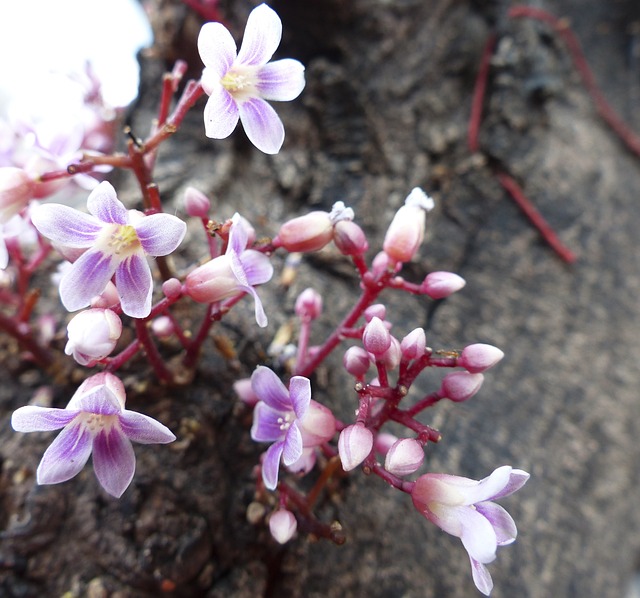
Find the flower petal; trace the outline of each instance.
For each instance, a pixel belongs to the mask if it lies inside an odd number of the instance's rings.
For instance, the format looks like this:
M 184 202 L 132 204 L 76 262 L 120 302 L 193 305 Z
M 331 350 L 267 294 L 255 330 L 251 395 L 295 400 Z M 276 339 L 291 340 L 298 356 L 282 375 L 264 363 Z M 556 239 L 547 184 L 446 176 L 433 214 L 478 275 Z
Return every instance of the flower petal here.
M 480 592 L 486 596 L 489 596 L 493 588 L 493 582 L 490 573 L 486 567 L 471 557 L 469 557 L 471 563 L 473 580 L 475 585 Z
M 169 214 L 159 213 L 144 217 L 137 221 L 134 225 L 136 232 L 145 253 L 152 256 L 164 256 L 173 252 L 181 244 L 186 232 L 186 223 L 175 216 Z
M 263 305 L 259 296 L 253 287 L 249 286 L 244 287 L 240 286 L 238 290 L 244 291 L 253 296 L 254 300 L 254 308 L 255 318 L 258 325 L 262 328 L 266 327 L 268 324 L 268 319 L 264 310 Z
M 93 388 L 89 391 L 85 393 L 76 393 L 71 399 L 67 408 L 76 409 L 83 412 L 99 415 L 112 415 L 119 414 L 122 410 L 122 405 L 116 396 L 104 384 Z
M 118 261 L 98 250 L 89 249 L 79 257 L 65 273 L 60 282 L 59 291 L 63 305 L 69 311 L 75 311 L 89 305 L 91 299 L 102 292 L 113 275 L 117 266 Z
M 105 223 L 114 223 L 122 225 L 127 224 L 127 210 L 117 197 L 116 191 L 110 183 L 103 181 L 93 189 L 88 198 L 87 205 L 89 212 L 101 221 Z
M 2 235 L 2 231 L 0 231 L 0 270 L 4 270 L 8 266 L 9 258 L 8 250 L 6 244 Z
M 258 366 L 253 373 L 251 379 L 252 389 L 259 399 L 274 409 L 283 412 L 292 411 L 292 406 L 288 390 L 277 375 L 270 369 L 265 366 Z
M 268 63 L 260 68 L 256 75 L 257 80 L 256 87 L 263 99 L 277 101 L 290 101 L 299 96 L 305 86 L 304 67 L 299 61 L 292 59 L 284 59 Z
M 237 125 L 239 117 L 239 112 L 237 104 L 233 98 L 221 85 L 218 85 L 211 90 L 210 96 L 205 106 L 204 115 L 205 133 L 207 137 L 215 139 L 223 139 L 229 136 L 233 131 Z
M 127 258 L 117 267 L 115 275 L 115 283 L 120 296 L 122 309 L 124 313 L 134 318 L 144 318 L 148 316 L 151 310 L 152 286 L 152 277 L 150 268 L 144 256 L 135 254 Z
M 35 227 L 43 236 L 60 245 L 72 248 L 83 248 L 90 247 L 95 241 L 104 226 L 96 217 L 60 204 L 44 204 L 34 207 L 31 211 L 31 220 Z
M 284 139 L 284 127 L 282 122 L 273 108 L 265 101 L 260 98 L 251 98 L 240 104 L 239 108 L 240 118 L 246 133 L 249 139 L 255 147 L 267 154 L 277 154 L 282 146 Z
M 290 465 L 298 460 L 302 456 L 303 448 L 302 436 L 296 422 L 294 421 L 289 428 L 286 433 L 283 450 L 283 461 L 285 465 Z
M 86 463 L 91 453 L 93 442 L 93 436 L 80 420 L 65 427 L 45 452 L 37 470 L 37 484 L 54 484 L 66 481 L 78 474 Z
M 516 469 L 511 469 L 509 481 L 503 489 L 490 498 L 493 500 L 507 496 L 517 491 L 528 481 L 530 474 L 522 470 Z
M 301 376 L 293 376 L 290 381 L 289 386 L 289 394 L 292 405 L 298 419 L 302 419 L 308 410 L 311 398 L 311 388 L 310 381 L 308 378 Z
M 99 482 L 108 493 L 118 498 L 122 495 L 129 485 L 135 472 L 135 456 L 131 443 L 124 434 L 117 426 L 113 426 L 109 431 L 103 430 L 97 434 L 94 440 L 93 463 L 94 469 Z
M 221 23 L 215 22 L 204 23 L 200 31 L 197 42 L 199 54 L 205 66 L 213 71 L 219 80 L 228 72 L 236 57 L 236 44 L 230 32 Z M 205 92 L 209 92 L 205 87 Z
M 121 428 L 124 433 L 130 440 L 143 444 L 164 444 L 172 442 L 176 439 L 175 435 L 165 426 L 156 420 L 143 414 L 127 410 L 124 410 L 119 417 Z
M 239 256 L 239 260 L 246 277 L 248 284 L 252 286 L 266 283 L 272 279 L 274 269 L 270 259 L 265 255 L 258 251 L 249 249 L 242 252 Z
M 233 252 L 239 256 L 246 250 L 249 237 L 248 231 L 242 223 L 242 218 L 239 213 L 236 212 L 232 218 L 232 225 L 230 229 L 228 242 L 227 253 Z
M 262 476 L 266 487 L 270 490 L 275 490 L 278 482 L 278 477 L 280 460 L 285 442 L 281 441 L 275 443 L 266 451 L 262 465 Z
M 278 14 L 264 3 L 253 9 L 248 18 L 243 39 L 236 63 L 247 65 L 264 65 L 270 60 L 280 43 L 282 34 L 282 24 Z
M 509 466 L 502 466 L 493 471 L 489 476 L 478 482 L 477 486 L 464 489 L 466 504 L 473 504 L 484 501 L 493 499 L 504 494 L 501 493 L 510 485 L 512 468 Z
M 68 424 L 80 411 L 74 410 L 51 408 L 47 408 L 35 406 L 25 406 L 16 410 L 12 415 L 11 420 L 11 424 L 14 430 L 20 432 L 50 431 L 62 428 Z
M 496 534 L 497 540 L 497 544 L 501 546 L 510 544 L 515 541 L 517 534 L 517 530 L 516 525 L 513 519 L 505 509 L 499 505 L 492 502 L 482 502 L 475 505 L 477 511 L 483 515 L 491 524 Z
M 471 557 L 481 563 L 485 564 L 493 561 L 496 557 L 497 541 L 497 537 L 493 527 L 487 519 L 475 509 L 471 507 L 457 507 L 455 511 L 462 528 L 460 538 L 465 548 Z
M 257 442 L 272 442 L 284 439 L 282 426 L 283 422 L 283 417 L 286 416 L 286 412 L 274 409 L 261 400 L 255 406 L 253 414 L 253 422 L 251 430 L 251 439 Z

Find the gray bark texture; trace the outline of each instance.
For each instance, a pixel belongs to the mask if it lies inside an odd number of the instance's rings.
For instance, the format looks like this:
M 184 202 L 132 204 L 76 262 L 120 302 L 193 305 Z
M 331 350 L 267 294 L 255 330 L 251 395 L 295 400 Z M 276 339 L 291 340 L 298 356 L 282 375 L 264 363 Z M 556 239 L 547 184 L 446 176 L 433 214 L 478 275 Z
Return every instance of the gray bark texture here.
M 432 270 L 455 271 L 468 281 L 463 291 L 439 303 L 392 292 L 383 296 L 397 337 L 424 325 L 432 348 L 451 349 L 481 341 L 503 348 L 506 358 L 487 374 L 482 391 L 466 404 L 438 404 L 423 420 L 443 432 L 442 442 L 427 449 L 426 469 L 480 479 L 504 463 L 531 472 L 530 482 L 517 494 L 502 501 L 519 526 L 519 538 L 490 565 L 497 598 L 622 598 L 636 566 L 639 552 L 640 327 L 638 249 L 640 163 L 601 121 L 562 42 L 544 22 L 507 18 L 508 2 L 481 0 L 280 0 L 270 3 L 282 17 L 285 33 L 277 57 L 296 57 L 306 64 L 307 86 L 299 100 L 276 106 L 286 126 L 285 146 L 277 156 L 265 156 L 252 147 L 240 129 L 225 141 L 206 140 L 199 108 L 161 150 L 156 173 L 162 197 L 181 213 L 184 188 L 191 184 L 215 198 L 215 214 L 222 220 L 239 210 L 262 235 L 273 236 L 284 219 L 345 201 L 369 236 L 372 254 L 379 249 L 388 223 L 412 187 L 421 186 L 437 199 L 420 256 L 403 274 L 417 283 Z M 269 359 L 266 350 L 276 330 L 291 319 L 296 294 L 311 285 L 325 296 L 325 311 L 313 334 L 319 343 L 357 296 L 357 278 L 347 262 L 331 249 L 305 258 L 294 283 L 288 289 L 274 281 L 260 290 L 271 323 L 265 331 L 256 329 L 251 302 L 243 302 L 211 333 L 215 340 L 232 344 L 238 356 L 229 362 L 209 343 L 192 384 L 177 388 L 161 387 L 138 360 L 127 367 L 123 379 L 130 392 L 129 407 L 158 418 L 174 430 L 179 442 L 167 447 L 135 446 L 139 465 L 131 488 L 116 502 L 102 493 L 89 466 L 73 482 L 37 488 L 33 474 L 51 435 L 16 435 L 9 427 L 10 412 L 27 402 L 37 386 L 54 384 L 54 405 L 65 405 L 78 379 L 56 380 L 22 362 L 12 346 L 3 348 L 1 478 L 0 595 L 122 597 L 187 596 L 231 596 L 463 598 L 477 596 L 463 546 L 418 515 L 408 496 L 358 472 L 341 479 L 317 507 L 321 520 L 339 520 L 348 539 L 342 547 L 302 535 L 284 547 L 276 547 L 262 521 L 252 526 L 245 514 L 254 494 L 254 467 L 262 448 L 249 441 L 250 413 L 237 403 L 230 385 Z M 534 5 L 568 19 L 606 96 L 633 129 L 639 130 L 638 5 L 634 0 L 542 0 Z M 188 61 L 196 78 L 201 67 L 194 45 L 200 23 L 182 4 L 155 0 L 148 5 L 158 36 L 154 54 L 143 56 L 141 96 L 132 114 L 132 130 L 142 137 L 155 113 L 161 75 L 178 56 Z M 511 173 L 579 260 L 570 266 L 558 259 L 511 201 L 494 176 L 495 167 Z M 473 86 L 486 38 L 494 31 L 497 38 L 480 136 L 480 151 L 471 155 L 465 143 Z M 338 354 L 312 380 L 318 398 L 348 420 L 358 403 L 351 383 L 340 371 Z M 196 222 L 175 262 L 183 272 L 206 252 Z M 220 5 L 237 40 L 254 1 L 228 0 Z M 121 198 L 130 206 L 139 200 L 129 175 L 115 179 Z M 433 391 L 437 382 L 426 374 L 415 393 Z M 198 319 L 185 304 L 180 317 Z M 284 261 L 275 257 L 276 273 Z

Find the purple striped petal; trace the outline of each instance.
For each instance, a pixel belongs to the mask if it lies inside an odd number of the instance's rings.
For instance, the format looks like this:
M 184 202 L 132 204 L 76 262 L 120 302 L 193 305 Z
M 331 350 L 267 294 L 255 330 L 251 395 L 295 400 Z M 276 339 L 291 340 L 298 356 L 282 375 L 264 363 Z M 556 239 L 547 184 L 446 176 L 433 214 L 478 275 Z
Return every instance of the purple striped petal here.
M 462 528 L 462 532 L 460 538 L 465 548 L 470 556 L 479 562 L 485 564 L 493 561 L 496 557 L 497 541 L 497 537 L 493 527 L 489 521 L 475 509 L 470 507 L 461 507 L 456 509 L 457 516 Z
M 285 435 L 282 428 L 283 420 L 287 413 L 273 408 L 262 401 L 259 401 L 254 408 L 253 418 L 253 422 L 251 430 L 251 439 L 257 442 L 272 442 L 283 439 Z
M 100 385 L 85 393 L 76 393 L 71 399 L 67 408 L 76 409 L 83 412 L 99 415 L 113 415 L 121 413 L 123 409 L 121 404 L 117 397 L 104 385 Z
M 473 504 L 484 501 L 493 499 L 499 496 L 510 483 L 512 467 L 508 466 L 502 466 L 493 471 L 489 476 L 480 481 L 476 485 L 464 490 L 466 504 Z
M 301 434 L 296 422 L 294 421 L 289 428 L 286 433 L 283 450 L 282 458 L 285 465 L 290 465 L 294 463 L 302 456 L 303 448 L 303 443 Z
M 223 139 L 229 136 L 233 131 L 237 125 L 239 117 L 239 112 L 237 104 L 231 95 L 220 85 L 211 90 L 210 96 L 205 106 L 204 115 L 205 133 L 207 137 L 215 139 Z
M 292 406 L 288 391 L 278 376 L 270 369 L 264 366 L 258 366 L 253 373 L 251 379 L 252 389 L 258 398 L 274 409 L 283 412 L 292 411 Z
M 299 96 L 305 86 L 304 67 L 299 61 L 292 59 L 283 59 L 266 64 L 258 70 L 256 87 L 263 99 L 277 101 L 289 101 L 294 99 Z
M 528 481 L 530 474 L 522 470 L 512 468 L 508 482 L 503 489 L 495 494 L 491 499 L 492 500 L 498 499 L 510 495 L 518 490 Z
M 103 228 L 103 224 L 95 217 L 90 215 L 60 204 L 44 204 L 31 209 L 31 220 L 35 227 L 43 236 L 60 245 L 72 248 L 82 248 L 91 247 Z
M 115 275 L 115 282 L 121 301 L 121 306 L 124 313 L 135 318 L 144 318 L 148 316 L 151 310 L 152 288 L 152 277 L 150 268 L 145 257 L 135 253 L 123 261 L 117 268 Z
M 493 583 L 492 578 L 487 568 L 482 564 L 470 557 L 470 559 L 472 570 L 472 577 L 475 585 L 480 592 L 486 596 L 489 596 L 493 588 Z
M 262 476 L 266 487 L 270 490 L 275 490 L 278 482 L 278 477 L 280 461 L 283 452 L 284 442 L 280 441 L 275 443 L 266 451 L 262 465 Z
M 54 484 L 66 481 L 78 474 L 86 463 L 91 453 L 93 442 L 92 436 L 79 417 L 79 420 L 65 427 L 45 452 L 37 470 L 37 484 Z
M 264 3 L 253 9 L 248 18 L 243 39 L 236 63 L 238 64 L 259 66 L 265 64 L 270 60 L 281 41 L 282 31 L 282 24 L 278 15 Z
M 115 189 L 110 183 L 103 181 L 93 189 L 88 198 L 87 203 L 87 207 L 90 213 L 104 223 L 117 224 L 123 225 L 127 223 L 127 211 L 123 204 L 118 200 Z
M 496 534 L 497 540 L 497 544 L 501 546 L 510 544 L 515 541 L 517 534 L 517 529 L 514 520 L 504 508 L 497 504 L 492 502 L 483 502 L 475 505 L 477 511 L 483 515 L 491 524 Z
M 289 394 L 292 405 L 298 419 L 302 419 L 308 410 L 311 398 L 311 388 L 310 381 L 308 378 L 301 376 L 293 376 L 290 381 L 289 386 Z
M 138 237 L 145 253 L 152 256 L 164 256 L 173 252 L 181 244 L 186 232 L 186 224 L 180 219 L 170 214 L 158 213 L 139 219 L 134 225 Z
M 203 25 L 200 31 L 197 42 L 199 54 L 206 68 L 211 70 L 212 74 L 216 76 L 218 80 L 222 78 L 230 68 L 236 57 L 236 44 L 230 32 L 220 23 L 214 22 L 210 22 Z M 203 85 L 206 93 L 208 94 L 211 92 Z
M 62 428 L 72 421 L 79 411 L 74 410 L 51 408 L 47 408 L 35 406 L 25 406 L 16 410 L 12 415 L 11 420 L 11 424 L 14 430 L 20 432 L 52 431 Z
M 260 98 L 251 98 L 239 105 L 240 119 L 247 135 L 249 139 L 258 149 L 267 154 L 277 154 L 283 144 L 284 138 L 284 127 L 282 122 L 273 108 L 265 101 Z
M 117 260 L 98 250 L 89 250 L 80 256 L 65 273 L 60 282 L 59 291 L 63 305 L 69 311 L 75 311 L 89 305 L 91 299 L 102 292 L 113 275 L 117 266 Z
M 130 484 L 135 471 L 135 456 L 131 443 L 118 427 L 114 426 L 108 431 L 104 430 L 97 434 L 94 440 L 93 453 L 93 466 L 99 482 L 108 493 L 117 498 L 121 496 Z
M 245 292 L 249 294 L 253 297 L 254 301 L 254 312 L 256 321 L 259 326 L 263 328 L 268 325 L 268 320 L 262 303 L 259 296 L 255 290 L 252 286 L 238 286 L 239 290 Z
M 240 256 L 246 249 L 248 244 L 249 236 L 248 231 L 242 223 L 242 218 L 239 213 L 236 212 L 232 218 L 232 225 L 230 229 L 227 253 L 233 252 Z
M 121 427 L 123 432 L 131 440 L 143 444 L 164 444 L 172 442 L 176 439 L 175 435 L 165 426 L 156 420 L 143 414 L 127 410 L 124 410 L 119 417 Z
M 274 269 L 270 259 L 265 255 L 255 250 L 244 250 L 239 256 L 239 260 L 246 277 L 248 284 L 252 286 L 266 283 L 272 278 Z

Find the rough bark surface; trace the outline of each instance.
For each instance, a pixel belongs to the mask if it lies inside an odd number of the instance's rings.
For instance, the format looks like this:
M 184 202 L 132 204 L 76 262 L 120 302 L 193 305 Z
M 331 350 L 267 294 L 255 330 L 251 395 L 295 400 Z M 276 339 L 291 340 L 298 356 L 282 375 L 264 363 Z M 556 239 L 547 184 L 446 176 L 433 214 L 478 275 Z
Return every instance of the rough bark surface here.
M 178 202 L 188 183 L 215 197 L 220 219 L 241 211 L 266 235 L 273 235 L 282 219 L 341 200 L 352 206 L 376 249 L 393 214 L 413 186 L 421 185 L 437 199 L 422 257 L 407 269 L 406 277 L 419 282 L 431 270 L 452 270 L 467 279 L 465 290 L 438 304 L 402 295 L 384 295 L 398 335 L 425 325 L 430 346 L 448 349 L 478 341 L 498 345 L 507 357 L 488 375 L 482 392 L 466 405 L 437 405 L 425 418 L 445 436 L 427 455 L 428 469 L 481 478 L 503 463 L 530 471 L 532 479 L 519 494 L 502 502 L 520 527 L 517 543 L 500 551 L 492 569 L 496 597 L 622 597 L 636 565 L 640 544 L 639 476 L 640 450 L 638 251 L 640 164 L 600 120 L 562 44 L 545 23 L 505 17 L 509 2 L 457 0 L 280 0 L 272 3 L 285 22 L 280 55 L 300 58 L 307 66 L 307 87 L 300 101 L 277 106 L 288 132 L 281 154 L 269 158 L 251 147 L 241 131 L 221 143 L 205 139 L 199 109 L 161 150 L 156 177 L 163 197 Z M 36 387 L 54 384 L 54 405 L 65 405 L 83 372 L 66 373 L 56 380 L 23 362 L 15 345 L 2 341 L 0 517 L 0 596 L 158 596 L 235 596 L 464 598 L 479 595 L 472 584 L 468 559 L 459 541 L 439 531 L 415 512 L 408 497 L 358 473 L 340 482 L 318 511 L 325 521 L 340 520 L 348 539 L 343 547 L 302 537 L 277 549 L 264 526 L 247 523 L 246 510 L 253 497 L 253 467 L 262 449 L 249 441 L 250 413 L 237 405 L 230 384 L 268 360 L 266 349 L 278 327 L 290 318 L 296 294 L 311 284 L 325 295 L 326 312 L 316 333 L 318 342 L 356 296 L 356 278 L 340 257 L 329 251 L 307 258 L 289 290 L 273 282 L 261 291 L 271 323 L 266 331 L 256 330 L 250 304 L 242 304 L 212 334 L 232 341 L 238 356 L 229 363 L 210 345 L 192 383 L 184 388 L 162 388 L 137 360 L 124 372 L 130 407 L 158 418 L 175 431 L 179 442 L 167 447 L 135 446 L 139 464 L 132 486 L 119 501 L 102 493 L 89 466 L 73 482 L 37 488 L 33 473 L 52 435 L 19 435 L 9 429 L 10 412 L 29 401 Z M 637 35 L 640 11 L 635 0 L 543 0 L 535 5 L 568 18 L 607 97 L 631 125 L 640 128 Z M 153 117 L 161 72 L 177 57 L 187 58 L 197 76 L 199 62 L 194 43 L 200 23 L 183 5 L 155 1 L 149 5 L 160 35 L 155 55 L 143 59 L 143 84 L 131 124 L 141 137 Z M 557 259 L 507 197 L 492 173 L 496 165 L 511 173 L 579 258 L 571 267 Z M 471 156 L 465 141 L 472 89 L 483 44 L 492 30 L 498 35 L 478 153 Z M 346 419 L 356 405 L 350 382 L 330 362 L 313 380 L 320 397 Z M 230 27 L 238 39 L 253 2 L 239 0 L 222 3 Z M 189 246 L 175 260 L 180 269 L 203 254 L 198 228 L 192 228 Z M 124 175 L 118 184 L 123 201 L 136 205 L 135 185 Z M 434 388 L 425 377 L 422 391 Z

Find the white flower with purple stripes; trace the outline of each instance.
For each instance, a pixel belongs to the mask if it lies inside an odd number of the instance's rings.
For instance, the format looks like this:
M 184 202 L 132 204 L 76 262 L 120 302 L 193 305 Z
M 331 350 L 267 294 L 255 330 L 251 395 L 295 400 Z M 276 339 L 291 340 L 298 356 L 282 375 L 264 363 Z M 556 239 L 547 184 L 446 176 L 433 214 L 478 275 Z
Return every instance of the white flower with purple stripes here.
M 198 49 L 205 67 L 201 80 L 202 87 L 209 96 L 204 112 L 205 132 L 208 137 L 222 140 L 231 134 L 240 119 L 250 141 L 259 149 L 268 154 L 278 154 L 284 139 L 284 127 L 276 112 L 265 100 L 288 101 L 295 99 L 305 87 L 304 67 L 298 60 L 284 59 L 269 63 L 281 40 L 282 24 L 277 14 L 265 4 L 261 4 L 250 13 L 239 54 L 231 33 L 220 23 L 214 22 L 206 23 L 201 29 L 198 40 Z
M 135 318 L 143 318 L 149 315 L 151 309 L 152 287 L 152 274 L 145 256 L 167 256 L 179 246 L 186 232 L 186 223 L 171 214 L 158 213 L 147 216 L 136 210 L 127 210 L 118 199 L 114 187 L 107 182 L 102 182 L 90 193 L 87 204 L 90 215 L 61 204 L 43 204 L 32 210 L 32 222 L 43 236 L 65 249 L 86 249 L 61 278 L 59 289 L 61 300 L 67 310 L 76 311 L 89 305 L 92 298 L 100 294 L 114 275 L 123 313 Z
M 19 432 L 49 431 L 63 429 L 44 454 L 37 470 L 37 484 L 56 484 L 69 480 L 80 472 L 93 451 L 93 465 L 98 481 L 109 494 L 119 498 L 128 487 L 134 475 L 136 461 L 131 441 L 146 444 L 169 443 L 175 440 L 174 434 L 161 423 L 145 415 L 124 409 L 126 399 L 124 385 L 115 375 L 103 372 L 89 378 L 78 388 L 65 409 L 26 406 L 14 411 L 11 420 L 12 427 Z

